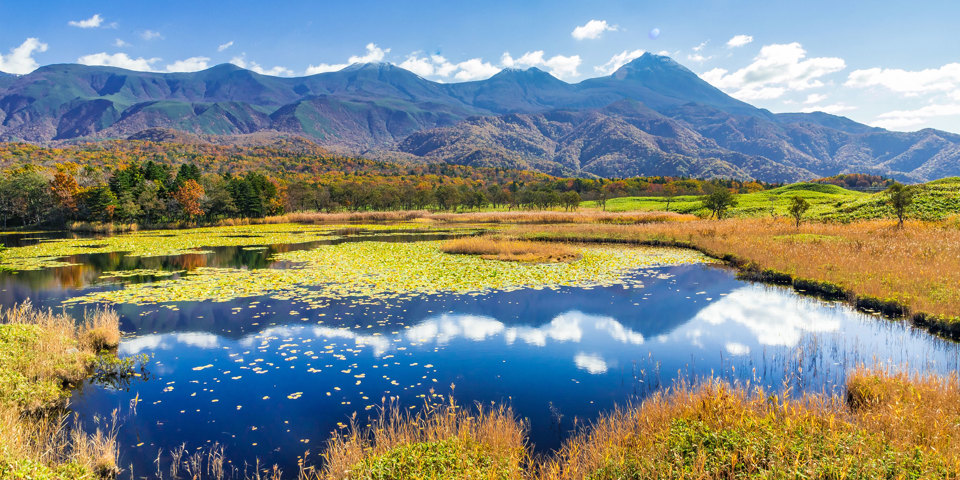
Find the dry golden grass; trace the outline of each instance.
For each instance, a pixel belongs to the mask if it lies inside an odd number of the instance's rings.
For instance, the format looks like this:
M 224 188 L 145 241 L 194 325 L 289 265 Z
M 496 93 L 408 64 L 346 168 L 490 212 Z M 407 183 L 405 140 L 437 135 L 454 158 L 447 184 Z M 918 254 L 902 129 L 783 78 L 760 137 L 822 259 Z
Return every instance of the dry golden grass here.
M 660 243 L 687 245 L 719 258 L 734 258 L 748 268 L 781 272 L 794 278 L 834 284 L 856 297 L 866 297 L 896 302 L 908 308 L 910 313 L 921 312 L 948 317 L 960 317 L 960 229 L 948 223 L 908 222 L 900 230 L 895 221 L 880 220 L 841 224 L 806 223 L 797 229 L 789 221 L 766 219 L 730 219 L 721 221 L 674 222 L 624 226 L 614 225 L 547 225 L 504 231 L 518 238 L 546 240 L 589 241 L 609 241 L 633 243 Z
M 335 435 L 327 444 L 323 468 L 316 474 L 323 479 L 423 479 L 431 478 L 510 479 L 524 478 L 529 455 L 526 443 L 525 425 L 516 419 L 509 408 L 477 406 L 473 409 L 465 409 L 452 402 L 441 404 L 427 404 L 421 412 L 415 415 L 404 413 L 395 406 L 385 407 L 380 418 L 365 429 L 353 423 L 344 433 Z
M 449 240 L 443 243 L 440 248 L 445 253 L 455 254 L 476 255 L 484 259 L 536 263 L 561 262 L 572 261 L 578 257 L 577 251 L 568 245 L 556 243 L 552 244 L 548 243 L 514 240 L 508 240 L 487 236 L 471 236 Z
M 604 416 L 584 431 L 567 441 L 558 453 L 540 466 L 536 477 L 542 480 L 574 479 L 735 478 L 945 478 L 960 475 L 960 445 L 956 420 L 960 404 L 960 392 L 956 377 L 907 377 L 901 374 L 860 370 L 851 377 L 848 398 L 859 398 L 846 404 L 838 397 L 808 395 L 798 398 L 780 398 L 762 390 L 711 381 L 696 386 L 682 385 L 670 391 L 656 394 L 639 406 L 626 407 Z
M 590 223 L 607 224 L 640 224 L 694 221 L 696 216 L 669 212 L 626 212 L 620 213 L 596 211 L 565 212 L 561 211 L 511 211 L 509 212 L 482 212 L 451 214 L 433 214 L 428 217 L 434 220 L 449 223 L 482 223 L 505 224 L 586 224 Z
M 99 308 L 91 312 L 86 312 L 82 335 L 83 341 L 95 351 L 115 349 L 119 345 L 121 338 L 121 333 L 119 327 L 119 316 L 115 311 L 106 309 Z
M 605 224 L 639 224 L 665 222 L 692 221 L 698 217 L 672 212 L 620 212 L 584 211 L 578 212 L 556 211 L 506 211 L 455 213 L 433 213 L 423 210 L 410 211 L 381 211 L 324 213 L 320 212 L 297 212 L 257 219 L 224 219 L 217 224 L 227 226 L 257 224 L 303 223 L 310 224 L 364 222 L 395 222 L 416 221 L 433 223 L 540 224 L 596 223 Z
M 119 341 L 118 315 L 102 310 L 94 312 L 82 327 L 66 315 L 35 309 L 27 302 L 0 311 L 0 443 L 0 478 L 78 478 L 91 475 L 105 477 L 116 475 L 117 446 L 115 440 L 115 424 L 88 435 L 72 425 L 64 408 L 70 387 L 78 384 L 91 372 L 97 349 Z

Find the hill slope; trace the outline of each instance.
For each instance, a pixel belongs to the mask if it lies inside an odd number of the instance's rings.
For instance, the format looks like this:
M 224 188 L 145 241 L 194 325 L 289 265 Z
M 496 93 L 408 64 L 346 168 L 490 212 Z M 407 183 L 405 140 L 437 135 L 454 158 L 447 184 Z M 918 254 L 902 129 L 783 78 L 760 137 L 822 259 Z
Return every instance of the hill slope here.
M 37 142 L 129 137 L 154 128 L 172 129 L 199 135 L 247 135 L 264 132 L 305 135 L 336 151 L 418 161 L 532 167 L 546 172 L 590 176 L 624 176 L 642 174 L 725 176 L 781 181 L 793 181 L 848 172 L 876 173 L 918 182 L 960 173 L 960 136 L 935 129 L 909 133 L 889 132 L 823 113 L 773 114 L 728 96 L 668 57 L 646 54 L 609 75 L 570 85 L 539 69 L 507 69 L 484 81 L 444 84 L 432 82 L 391 64 L 356 64 L 339 71 L 298 78 L 270 77 L 225 64 L 199 72 L 165 74 L 76 65 L 49 65 L 23 76 L 0 75 L 0 139 Z

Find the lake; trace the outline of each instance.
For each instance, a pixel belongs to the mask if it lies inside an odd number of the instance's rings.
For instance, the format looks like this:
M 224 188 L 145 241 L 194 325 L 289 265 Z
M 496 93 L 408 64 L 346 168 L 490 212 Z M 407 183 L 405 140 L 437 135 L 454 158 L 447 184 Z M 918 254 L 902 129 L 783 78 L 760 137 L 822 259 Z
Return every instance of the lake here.
M 332 432 L 344 427 L 354 414 L 361 425 L 388 401 L 413 412 L 427 401 L 446 401 L 451 395 L 461 404 L 505 402 L 530 423 L 530 438 L 539 452 L 555 449 L 575 425 L 680 380 L 713 376 L 772 388 L 834 393 L 842 388 L 847 371 L 860 364 L 906 365 L 920 372 L 953 372 L 960 367 L 958 346 L 900 322 L 857 311 L 841 303 L 802 296 L 790 289 L 738 280 L 731 269 L 675 251 L 642 250 L 641 254 L 669 260 L 644 263 L 633 249 L 585 251 L 583 261 L 620 268 L 615 279 L 597 270 L 558 271 L 507 266 L 493 288 L 476 289 L 476 264 L 464 264 L 464 271 L 444 269 L 457 277 L 447 291 L 417 291 L 417 280 L 434 273 L 417 270 L 436 240 L 463 232 L 398 231 L 315 231 L 316 238 L 293 238 L 292 243 L 238 242 L 199 240 L 203 253 L 129 257 L 120 251 L 70 254 L 62 263 L 0 275 L 0 304 L 7 306 L 29 299 L 41 307 L 64 308 L 76 315 L 107 299 L 122 316 L 120 355 L 148 354 L 147 375 L 121 387 L 87 384 L 75 394 L 71 405 L 85 420 L 120 409 L 121 465 L 143 476 L 154 470 L 156 454 L 186 444 L 187 452 L 223 444 L 227 459 L 237 468 L 255 459 L 293 471 L 305 451 L 317 452 Z M 352 257 L 350 267 L 329 276 L 330 263 L 318 263 L 308 271 L 299 271 L 302 259 L 313 258 L 332 251 L 329 261 Z M 51 235 L 9 235 L 1 239 L 6 245 L 29 247 Z M 332 283 L 358 269 L 364 288 L 331 288 Z M 238 291 L 224 295 L 225 284 L 211 282 L 228 275 Z M 530 285 L 531 279 L 551 278 L 547 287 Z M 399 258 L 368 258 L 380 250 Z M 97 251 L 100 239 L 91 239 L 86 247 Z M 263 230 L 264 240 L 280 233 Z M 270 288 L 248 286 L 269 281 Z

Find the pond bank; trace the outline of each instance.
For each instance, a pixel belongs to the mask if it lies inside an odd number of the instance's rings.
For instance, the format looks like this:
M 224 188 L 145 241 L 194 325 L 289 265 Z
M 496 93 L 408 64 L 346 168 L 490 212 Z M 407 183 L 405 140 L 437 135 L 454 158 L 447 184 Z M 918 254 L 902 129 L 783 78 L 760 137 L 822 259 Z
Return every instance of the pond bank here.
M 629 226 L 542 226 L 504 232 L 519 238 L 541 241 L 613 243 L 689 248 L 725 262 L 738 270 L 743 279 L 792 286 L 796 291 L 829 299 L 842 300 L 863 311 L 880 313 L 891 318 L 907 318 L 915 325 L 943 337 L 956 339 L 960 336 L 960 270 L 955 263 L 960 253 L 960 230 L 921 222 L 907 223 L 903 229 L 897 229 L 894 222 L 872 221 L 846 225 L 807 224 L 797 229 L 783 221 L 737 220 L 684 222 Z

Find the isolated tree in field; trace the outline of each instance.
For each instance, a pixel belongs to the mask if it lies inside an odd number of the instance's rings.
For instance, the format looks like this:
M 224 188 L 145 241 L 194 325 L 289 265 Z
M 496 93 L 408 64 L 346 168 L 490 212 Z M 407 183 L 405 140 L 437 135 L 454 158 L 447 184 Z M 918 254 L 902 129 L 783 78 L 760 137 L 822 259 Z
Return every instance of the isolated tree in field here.
M 728 209 L 737 205 L 737 201 L 731 192 L 725 188 L 720 188 L 708 195 L 703 200 L 703 207 L 711 211 L 711 216 L 714 216 L 720 220 Z
M 797 228 L 799 229 L 803 216 L 810 207 L 810 202 L 799 196 L 793 196 L 791 199 L 791 203 L 788 209 L 789 213 L 794 219 Z
M 904 221 L 907 208 L 913 203 L 915 192 L 915 188 L 911 186 L 907 186 L 899 183 L 893 183 L 886 191 L 890 203 L 893 208 L 898 219 L 898 226 L 902 228 Z
M 679 193 L 679 187 L 671 183 L 664 185 L 663 190 L 663 195 L 666 201 L 666 210 L 670 212 L 670 205 L 675 196 Z

